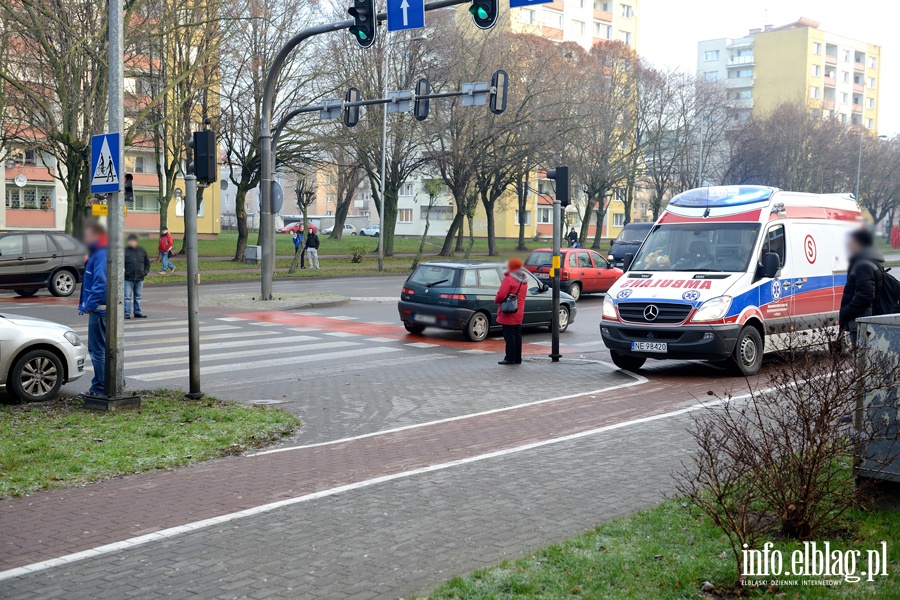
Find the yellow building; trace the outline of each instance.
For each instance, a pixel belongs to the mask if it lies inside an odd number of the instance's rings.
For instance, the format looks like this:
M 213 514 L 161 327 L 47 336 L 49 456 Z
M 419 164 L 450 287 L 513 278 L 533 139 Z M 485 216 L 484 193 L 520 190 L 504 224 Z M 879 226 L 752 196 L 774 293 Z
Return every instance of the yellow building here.
M 734 104 L 737 119 L 746 119 L 752 112 L 765 113 L 786 102 L 804 103 L 825 118 L 836 118 L 843 122 L 861 125 L 873 132 L 877 132 L 878 125 L 880 78 L 882 55 L 881 47 L 821 30 L 818 22 L 803 18 L 784 26 L 751 30 L 746 37 L 734 39 L 727 38 L 703 41 L 698 44 L 698 73 L 708 81 L 723 81 Z

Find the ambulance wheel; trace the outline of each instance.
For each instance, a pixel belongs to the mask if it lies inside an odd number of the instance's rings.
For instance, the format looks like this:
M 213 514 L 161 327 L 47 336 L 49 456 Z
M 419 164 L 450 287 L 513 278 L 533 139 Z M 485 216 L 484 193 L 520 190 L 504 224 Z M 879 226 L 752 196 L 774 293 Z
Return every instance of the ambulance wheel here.
M 736 375 L 750 376 L 756 374 L 760 368 L 763 356 L 763 340 L 758 330 L 752 326 L 746 326 L 741 331 L 738 336 L 729 366 Z
M 646 358 L 627 355 L 618 352 L 612 349 L 610 352 L 613 363 L 621 369 L 634 372 L 639 370 L 643 366 L 646 361 Z

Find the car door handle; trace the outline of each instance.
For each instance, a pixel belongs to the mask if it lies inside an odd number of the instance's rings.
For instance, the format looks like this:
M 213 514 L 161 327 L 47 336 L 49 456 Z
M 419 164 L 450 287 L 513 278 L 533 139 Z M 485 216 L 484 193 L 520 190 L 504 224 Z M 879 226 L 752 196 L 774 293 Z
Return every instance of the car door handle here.
M 19 261 L 24 261 L 25 259 L 24 257 L 20 256 L 16 259 Z
M 53 254 L 51 257 L 51 258 L 55 258 L 54 259 L 58 257 L 58 255 L 57 254 Z

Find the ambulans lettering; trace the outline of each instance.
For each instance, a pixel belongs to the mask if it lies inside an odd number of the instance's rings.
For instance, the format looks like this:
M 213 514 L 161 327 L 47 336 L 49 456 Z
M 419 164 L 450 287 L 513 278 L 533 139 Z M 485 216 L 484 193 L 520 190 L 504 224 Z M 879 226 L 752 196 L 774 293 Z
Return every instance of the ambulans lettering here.
M 692 289 L 712 289 L 712 282 L 709 280 L 682 280 L 660 279 L 634 279 L 623 282 L 622 288 L 664 288 L 666 287 Z

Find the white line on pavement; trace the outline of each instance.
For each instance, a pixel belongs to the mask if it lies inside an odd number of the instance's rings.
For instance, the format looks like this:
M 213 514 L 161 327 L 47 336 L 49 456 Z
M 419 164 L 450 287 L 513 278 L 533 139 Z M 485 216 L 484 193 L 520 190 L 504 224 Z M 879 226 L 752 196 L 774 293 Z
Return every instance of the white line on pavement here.
M 216 318 L 216 320 L 228 322 L 245 321 L 248 319 L 237 317 L 219 317 L 221 318 Z
M 369 338 L 364 338 L 369 341 L 380 343 L 397 342 L 401 340 L 395 338 L 373 337 Z
M 257 357 L 260 355 L 260 351 L 256 348 L 254 343 L 253 348 L 238 351 L 202 354 L 200 358 L 200 362 L 207 362 L 232 358 Z M 181 356 L 130 362 L 125 362 L 126 369 L 137 369 L 151 367 L 170 365 L 184 364 L 187 357 Z M 308 350 L 326 349 L 359 345 L 354 342 L 327 342 L 319 344 L 306 344 L 302 347 L 304 352 Z
M 268 339 L 273 334 L 264 330 L 256 331 L 241 331 L 218 334 L 207 334 L 205 335 L 201 333 L 200 340 L 208 340 L 229 339 L 264 336 L 264 339 Z M 148 339 L 144 341 L 127 340 L 127 347 L 158 345 L 163 344 L 169 345 L 171 344 L 190 341 L 188 336 L 180 336 L 161 339 Z
M 323 332 L 323 335 L 326 335 L 336 337 L 354 337 L 358 335 L 353 333 L 337 331 L 332 332 Z
M 312 362 L 323 361 L 400 351 L 398 348 L 374 347 L 308 356 L 302 355 L 285 357 L 283 358 L 213 366 L 201 369 L 201 375 L 207 375 L 253 369 L 259 369 L 290 364 L 297 365 Z M 183 378 L 189 376 L 189 369 L 128 376 L 134 379 L 147 382 Z M 330 343 L 304 346 L 304 351 L 309 349 L 355 345 L 351 342 L 328 342 Z
M 699 410 L 714 407 L 724 402 L 722 400 L 694 405 L 677 410 L 605 426 L 577 433 L 487 453 L 374 478 L 317 492 L 266 504 L 128 539 L 118 542 L 0 572 L 0 581 L 107 554 L 174 537 L 216 525 L 266 513 L 282 508 L 373 486 L 378 484 L 443 470 L 490 459 L 503 457 L 533 449 L 583 438 L 620 429 L 687 414 Z M 747 396 L 731 398 L 731 401 L 743 399 Z
M 435 344 L 420 342 L 415 342 L 413 343 L 405 343 L 406 346 L 418 348 L 428 348 L 439 347 L 439 344 Z
M 274 337 L 268 337 L 264 339 L 250 341 L 242 340 L 227 342 L 222 342 L 200 345 L 201 352 L 220 349 L 239 347 L 271 345 L 297 342 L 318 340 L 319 338 L 310 336 L 296 335 L 298 336 Z M 144 349 L 131 351 L 126 349 L 125 354 L 126 358 L 140 356 L 157 355 L 161 352 L 159 348 L 146 348 Z M 186 345 L 172 349 L 173 352 L 182 352 L 187 353 L 189 349 Z
M 340 320 L 347 321 L 358 320 L 358 317 L 348 316 L 331 316 L 327 318 L 329 318 L 335 320 Z

